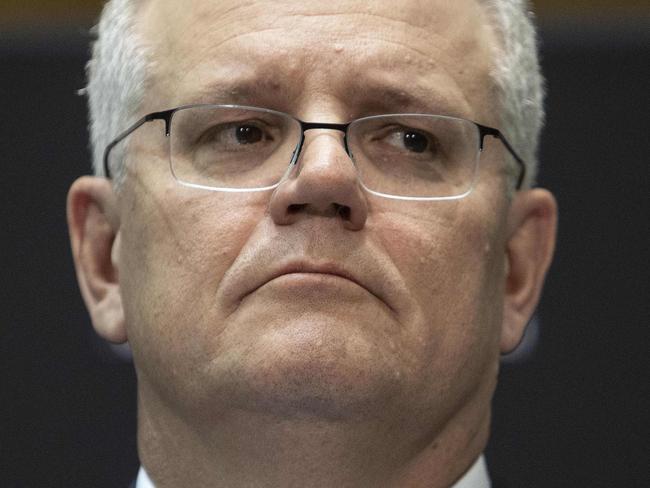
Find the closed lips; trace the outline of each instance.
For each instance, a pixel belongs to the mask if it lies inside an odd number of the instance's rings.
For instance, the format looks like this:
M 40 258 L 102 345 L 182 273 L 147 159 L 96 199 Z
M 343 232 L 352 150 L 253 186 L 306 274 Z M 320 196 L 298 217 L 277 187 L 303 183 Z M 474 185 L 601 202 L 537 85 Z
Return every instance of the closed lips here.
M 248 294 L 252 293 L 265 284 L 275 279 L 286 275 L 295 274 L 317 274 L 335 276 L 348 280 L 365 289 L 374 295 L 374 293 L 366 286 L 358 280 L 350 273 L 339 266 L 332 264 L 322 264 L 318 265 L 309 263 L 295 263 L 283 267 L 273 272 L 258 286 L 247 293 Z

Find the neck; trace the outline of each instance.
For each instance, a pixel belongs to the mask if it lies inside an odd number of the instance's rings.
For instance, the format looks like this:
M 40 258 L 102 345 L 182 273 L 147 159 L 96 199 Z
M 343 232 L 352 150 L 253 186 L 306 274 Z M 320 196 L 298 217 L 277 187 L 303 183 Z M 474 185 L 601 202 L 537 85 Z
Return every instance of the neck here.
M 368 486 L 394 488 L 405 486 L 434 488 L 450 486 L 461 477 L 481 453 L 487 441 L 490 419 L 489 403 L 482 392 L 434 429 L 425 430 L 412 415 L 391 415 L 371 420 L 324 419 L 311 415 L 282 416 L 241 410 L 226 411 L 207 424 L 180 416 L 141 386 L 139 393 L 139 453 L 142 462 L 158 488 L 177 486 L 310 486 L 317 487 Z

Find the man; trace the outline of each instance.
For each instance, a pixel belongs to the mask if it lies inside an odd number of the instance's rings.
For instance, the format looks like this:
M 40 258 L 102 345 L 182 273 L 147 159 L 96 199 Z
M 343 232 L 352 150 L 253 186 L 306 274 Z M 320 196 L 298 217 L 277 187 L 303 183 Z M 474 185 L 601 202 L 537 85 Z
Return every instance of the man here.
M 481 454 L 489 436 L 490 406 L 501 354 L 514 350 L 538 301 L 555 242 L 556 205 L 550 192 L 531 188 L 540 125 L 542 92 L 533 29 L 522 2 L 512 0 L 334 1 L 269 2 L 113 0 L 103 11 L 89 72 L 91 127 L 97 177 L 82 177 L 70 188 L 68 212 L 72 246 L 81 290 L 97 332 L 109 342 L 130 342 L 138 379 L 138 444 L 142 467 L 137 486 L 408 487 L 490 486 Z

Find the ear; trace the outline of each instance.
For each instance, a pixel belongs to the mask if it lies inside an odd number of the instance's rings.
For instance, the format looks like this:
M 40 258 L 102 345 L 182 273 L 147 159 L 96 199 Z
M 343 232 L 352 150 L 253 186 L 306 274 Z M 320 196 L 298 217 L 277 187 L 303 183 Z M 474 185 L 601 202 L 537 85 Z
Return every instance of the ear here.
M 67 202 L 67 218 L 74 262 L 78 281 L 83 299 L 89 312 L 94 328 L 99 335 L 108 341 L 118 344 L 126 342 L 127 338 L 125 326 L 123 306 L 120 293 L 117 260 L 119 253 L 119 220 L 116 204 L 116 198 L 110 181 L 104 178 L 85 176 L 75 181 L 69 190 Z
M 507 221 L 508 239 L 506 246 L 506 278 L 503 320 L 500 347 L 502 354 L 510 352 L 519 344 L 527 325 L 538 303 L 546 274 L 551 262 L 555 246 L 557 222 L 557 205 L 552 193 L 542 189 L 534 189 L 517 193 L 511 203 Z

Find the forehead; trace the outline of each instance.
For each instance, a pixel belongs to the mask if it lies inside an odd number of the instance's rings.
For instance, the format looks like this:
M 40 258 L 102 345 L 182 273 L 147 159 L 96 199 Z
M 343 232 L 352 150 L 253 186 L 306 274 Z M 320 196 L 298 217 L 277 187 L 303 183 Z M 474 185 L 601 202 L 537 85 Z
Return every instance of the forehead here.
M 313 1 L 269 1 L 243 2 L 204 0 L 184 1 L 161 0 L 145 3 L 141 13 L 142 30 L 154 53 L 150 109 L 168 108 L 186 103 L 250 103 L 289 111 L 316 100 L 339 105 L 353 113 L 366 110 L 433 112 L 484 119 L 485 99 L 490 98 L 494 37 L 481 6 L 474 0 L 448 0 L 358 1 L 347 0 Z

